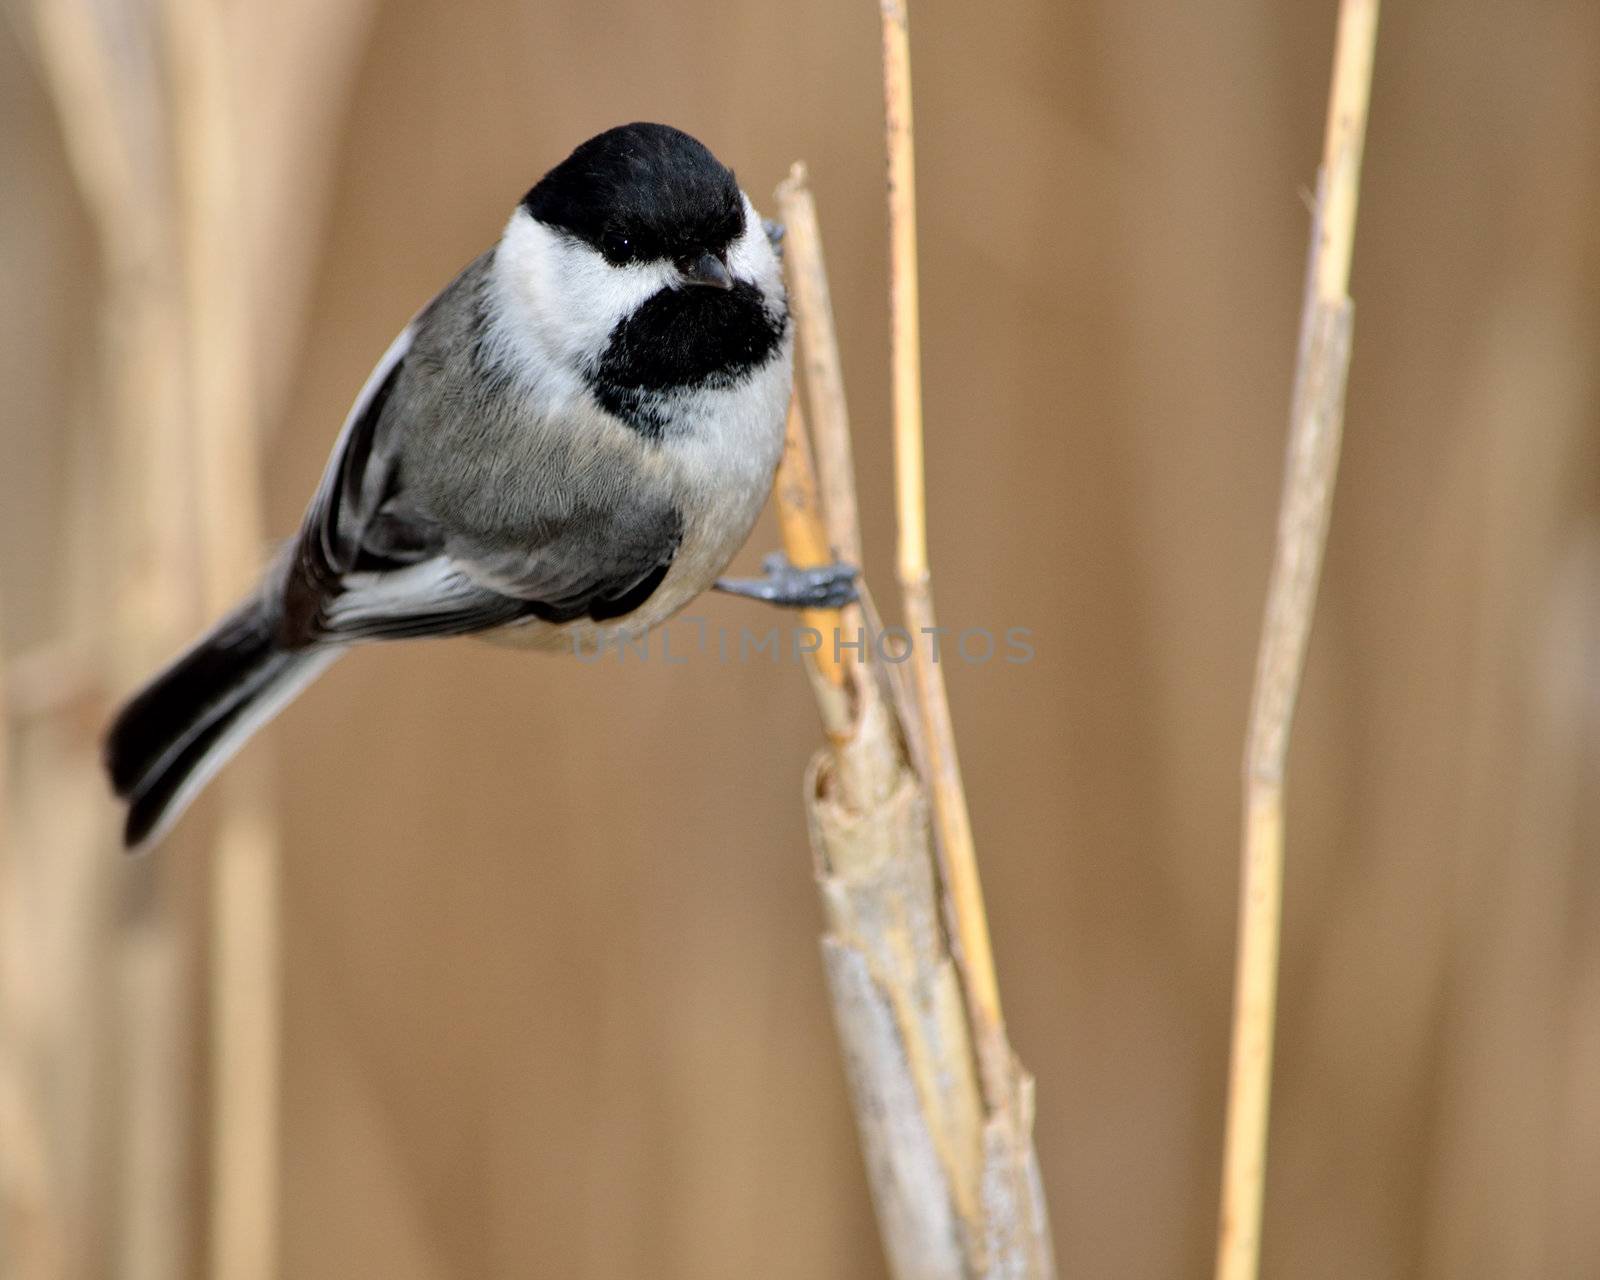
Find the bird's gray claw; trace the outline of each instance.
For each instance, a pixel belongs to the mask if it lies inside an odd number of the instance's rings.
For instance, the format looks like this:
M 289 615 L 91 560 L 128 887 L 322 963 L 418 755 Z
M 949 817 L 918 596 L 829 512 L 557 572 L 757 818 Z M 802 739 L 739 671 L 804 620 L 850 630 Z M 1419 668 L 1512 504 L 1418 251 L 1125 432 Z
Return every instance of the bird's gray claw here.
M 769 241 L 774 250 L 781 252 L 781 243 L 785 234 L 785 228 L 783 224 L 771 219 L 763 219 L 763 228 Z
M 802 569 L 788 564 L 787 560 L 779 556 L 783 568 L 780 577 L 790 585 L 794 607 L 805 607 L 829 609 L 840 608 L 857 600 L 858 596 L 856 581 L 859 572 L 854 566 L 838 562 L 828 565 Z M 769 577 L 772 572 L 769 559 Z
M 715 588 L 726 593 L 764 601 L 781 607 L 800 608 L 839 608 L 857 600 L 856 578 L 859 572 L 854 566 L 842 563 L 802 568 L 794 566 L 781 551 L 763 557 L 763 577 L 747 579 L 718 579 Z

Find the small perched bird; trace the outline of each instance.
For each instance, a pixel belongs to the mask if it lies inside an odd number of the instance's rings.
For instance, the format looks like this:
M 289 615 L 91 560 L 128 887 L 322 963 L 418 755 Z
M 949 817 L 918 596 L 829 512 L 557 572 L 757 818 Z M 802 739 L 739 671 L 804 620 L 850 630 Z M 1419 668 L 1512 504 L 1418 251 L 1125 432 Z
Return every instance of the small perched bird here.
M 587 140 L 524 195 L 495 246 L 471 263 L 411 321 L 376 364 L 349 414 L 297 535 L 277 556 L 254 593 L 124 706 L 109 729 L 104 756 L 115 792 L 128 802 L 124 839 L 130 850 L 154 843 L 243 742 L 350 646 L 368 640 L 481 633 L 543 648 L 637 633 L 664 620 L 709 586 L 790 606 L 841 604 L 854 595 L 848 566 L 801 570 L 769 557 L 764 579 L 717 579 L 748 535 L 769 491 L 782 446 L 791 381 L 792 333 L 774 240 L 729 171 L 695 138 L 665 125 L 634 123 Z

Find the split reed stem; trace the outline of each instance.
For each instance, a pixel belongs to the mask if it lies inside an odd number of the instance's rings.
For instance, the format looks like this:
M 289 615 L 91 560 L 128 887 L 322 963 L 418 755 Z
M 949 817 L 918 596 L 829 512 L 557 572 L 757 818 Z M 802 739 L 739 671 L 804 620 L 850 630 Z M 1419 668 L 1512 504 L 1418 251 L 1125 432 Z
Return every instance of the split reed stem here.
M 1314 610 L 1337 470 L 1350 351 L 1352 312 L 1348 286 L 1379 9 L 1378 0 L 1342 0 L 1330 100 L 1314 218 L 1275 554 L 1267 596 L 1244 759 L 1244 820 L 1234 1010 L 1216 1280 L 1253 1280 L 1258 1275 L 1271 1083 L 1284 858 L 1284 777 L 1292 720 Z
M 891 349 L 898 541 L 897 574 L 912 644 L 911 665 L 926 755 L 927 785 L 931 797 L 959 967 L 971 1016 L 985 1100 L 991 1110 L 1004 1106 L 1010 1062 L 971 825 L 960 771 L 942 668 L 935 660 L 932 641 L 936 628 L 927 551 L 913 126 L 907 4 L 904 0 L 881 0 L 888 184 L 891 300 Z
M 948 891 L 929 818 L 932 774 L 921 742 L 924 720 L 899 678 L 901 665 L 882 662 L 875 642 L 839 663 L 833 653 L 814 653 L 810 672 L 829 746 L 812 761 L 805 793 L 817 881 L 827 926 L 821 946 L 844 1064 L 886 1257 L 895 1280 L 1050 1280 L 1054 1273 L 1048 1222 L 1032 1141 L 1033 1082 L 1000 1039 L 1006 1073 L 989 1096 L 980 1077 L 979 1025 L 962 982 Z M 815 470 L 797 394 L 775 491 L 787 552 L 800 565 L 860 544 L 848 417 L 815 208 L 800 165 L 779 189 L 792 303 L 800 336 L 804 393 L 817 421 Z M 878 636 L 882 632 L 864 583 L 860 601 L 817 621 Z
M 804 164 L 796 163 L 777 191 L 780 218 L 785 230 L 784 249 L 794 301 L 793 310 L 800 341 L 800 361 L 812 431 L 817 439 L 816 468 L 820 481 L 819 502 L 833 556 L 858 567 L 863 563 L 853 463 L 842 367 L 815 203 Z

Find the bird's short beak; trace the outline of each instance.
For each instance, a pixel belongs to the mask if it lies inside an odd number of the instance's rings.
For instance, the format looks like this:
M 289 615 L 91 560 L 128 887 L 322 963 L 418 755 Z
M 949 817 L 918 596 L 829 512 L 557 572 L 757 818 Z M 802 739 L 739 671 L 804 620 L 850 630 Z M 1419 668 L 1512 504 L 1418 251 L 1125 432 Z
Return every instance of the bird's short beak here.
M 733 287 L 734 281 L 725 263 L 715 255 L 708 253 L 680 262 L 678 268 L 682 279 L 685 283 L 727 290 Z

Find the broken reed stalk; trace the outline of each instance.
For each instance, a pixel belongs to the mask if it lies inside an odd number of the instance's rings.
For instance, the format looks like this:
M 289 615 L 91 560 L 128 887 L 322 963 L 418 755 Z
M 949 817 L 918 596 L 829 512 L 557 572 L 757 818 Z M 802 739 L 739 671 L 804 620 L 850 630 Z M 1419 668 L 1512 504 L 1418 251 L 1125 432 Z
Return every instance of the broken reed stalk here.
M 853 465 L 846 412 L 841 358 L 832 319 L 832 306 L 821 243 L 820 227 L 804 164 L 796 163 L 777 192 L 792 293 L 796 300 L 794 313 L 799 333 L 799 355 L 813 431 L 819 441 L 817 462 L 823 469 L 818 499 L 826 532 L 835 557 L 858 567 L 862 560 Z
M 1283 872 L 1285 766 L 1293 713 L 1310 632 L 1338 462 L 1352 330 L 1352 308 L 1348 286 L 1378 15 L 1378 0 L 1342 0 L 1323 156 L 1318 182 L 1275 554 L 1267 596 L 1244 759 L 1244 823 L 1232 1043 L 1216 1273 L 1218 1280 L 1252 1280 L 1258 1274 L 1273 1047 Z
M 839 559 L 860 567 L 861 545 L 849 426 L 842 371 L 816 211 L 804 165 L 796 163 L 776 193 L 784 232 L 784 259 L 801 350 L 800 361 L 817 437 L 815 467 L 798 396 L 792 402 L 787 426 L 786 449 L 775 487 L 787 554 L 796 565 L 820 564 Z M 811 665 L 824 730 L 836 747 L 858 736 L 863 726 L 871 726 L 871 736 L 888 740 L 895 730 L 881 700 L 882 688 L 863 667 L 862 650 L 833 645 L 833 639 L 857 637 L 877 627 L 867 616 L 865 584 L 860 582 L 862 601 L 837 611 L 821 611 L 805 620 L 825 638 Z M 835 782 L 851 807 L 866 808 L 880 803 L 893 787 L 893 770 L 873 752 L 839 752 Z
M 909 41 L 906 0 L 883 0 L 879 7 L 882 21 L 891 281 L 891 345 L 898 536 L 897 573 L 911 645 L 911 670 L 922 722 L 928 787 L 931 793 L 961 975 L 972 1014 L 984 1092 L 991 1108 L 1003 1104 L 1010 1062 L 974 844 L 941 665 L 935 660 L 936 627 L 927 552 L 920 352 L 919 298 Z
M 20 881 L 9 803 L 11 714 L 7 688 L 3 601 L 0 597 L 0 1272 L 28 1279 L 50 1275 L 48 1265 L 60 1266 L 51 1241 L 54 1226 L 49 1211 L 49 1181 L 37 1111 L 31 1102 L 25 1062 L 28 1015 L 23 985 L 27 980 L 27 961 L 21 950 L 26 936 Z
M 791 563 L 800 566 L 822 566 L 834 560 L 822 513 L 822 508 L 802 410 L 798 398 L 792 398 L 787 417 L 784 452 L 776 483 L 782 489 L 776 496 L 784 549 Z M 812 655 L 813 668 L 828 690 L 844 690 L 848 679 L 844 663 L 846 653 L 827 642 L 843 627 L 840 609 L 805 609 L 801 616 L 805 627 L 825 640 Z M 848 704 L 831 698 L 827 715 L 831 725 L 843 729 L 848 723 Z
M 7 676 L 7 663 L 4 645 L 5 627 L 4 595 L 0 593 L 0 854 L 6 849 L 9 813 L 9 739 L 11 718 Z
M 141 1277 L 180 1275 L 187 1246 L 188 1070 L 191 1023 L 189 930 L 184 915 L 190 874 L 180 863 L 127 865 L 110 846 L 98 799 L 104 788 L 90 735 L 66 737 L 60 726 L 28 735 L 39 803 L 29 802 L 29 840 L 50 842 L 27 850 L 41 870 L 40 908 L 50 913 L 41 935 L 59 939 L 60 972 L 51 974 L 52 1022 L 38 1027 L 40 1065 L 52 1078 L 33 1082 L 46 1109 L 52 1170 L 51 1211 L 61 1222 L 92 1225 L 62 1234 L 66 1271 Z M 160 70 L 142 22 L 119 23 L 90 0 L 37 0 L 33 6 L 43 78 L 52 96 L 69 165 L 100 251 L 99 339 L 103 374 L 95 452 L 104 455 L 105 490 L 89 517 L 94 539 L 61 539 L 69 553 L 95 555 L 92 570 L 66 558 L 58 570 L 63 583 L 94 576 L 104 606 L 87 636 L 117 689 L 165 658 L 194 621 L 192 576 L 183 569 L 193 541 L 184 494 L 186 461 L 181 335 L 166 174 Z M 88 822 L 68 818 L 68 801 L 95 816 Z M 110 550 L 109 582 L 98 566 Z
M 0 593 L 0 865 L 9 852 L 10 810 L 9 802 L 10 792 L 10 746 L 11 716 L 6 653 L 4 645 L 5 631 L 4 595 Z M 4 1036 L 4 1027 L 0 1024 L 0 1036 Z M 0 897 L 0 903 L 7 902 L 8 898 Z
M 244 219 L 235 79 L 222 9 L 214 0 L 166 0 L 164 11 L 170 52 L 175 150 L 179 167 L 191 431 L 204 610 L 209 618 L 223 614 L 252 580 L 263 536 L 252 375 L 248 258 L 239 239 Z M 258 754 L 236 762 L 218 782 L 209 885 L 211 1180 L 208 1272 L 246 1280 L 266 1280 L 277 1273 L 279 990 L 279 857 L 266 771 Z
M 54 1275 L 62 1263 L 54 1241 L 57 1224 L 50 1213 L 49 1180 L 40 1117 L 31 1099 L 25 1056 L 31 1047 L 26 1038 L 30 1019 L 24 987 L 29 975 L 24 948 L 28 937 L 10 806 L 10 741 L 12 718 L 7 690 L 7 668 L 0 625 L 0 1272 L 26 1280 Z M 0 600 L 0 624 L 5 617 Z
M 806 779 L 806 799 L 816 875 L 827 927 L 821 946 L 868 1177 L 890 1272 L 898 1280 L 969 1280 L 1000 1276 L 1047 1280 L 1054 1274 L 1045 1205 L 1032 1143 L 1033 1083 L 1010 1055 L 1002 1105 L 992 1108 L 979 1077 L 975 1027 L 946 923 L 952 911 L 941 877 L 926 792 L 907 750 L 917 731 L 876 651 L 878 628 L 865 592 L 862 604 L 807 619 L 826 639 L 809 666 L 829 746 L 814 758 Z M 850 462 L 850 433 L 814 207 L 800 166 L 778 191 L 792 304 L 802 345 L 801 367 L 813 417 L 828 425 L 817 432 L 815 472 L 797 394 L 775 491 L 787 554 L 798 565 L 822 563 L 860 540 Z M 840 630 L 852 644 L 866 630 L 865 649 L 836 651 L 830 642 Z
M 41 52 L 62 122 L 68 155 L 103 250 L 106 360 L 112 413 L 109 516 L 92 545 L 117 547 L 116 627 L 105 652 L 118 690 L 170 657 L 206 615 L 219 614 L 250 575 L 259 543 L 244 250 L 240 242 L 238 143 L 223 8 L 213 0 L 162 0 L 131 26 L 112 24 L 91 0 L 36 0 Z M 110 973 L 93 972 L 121 1013 L 97 1060 L 105 1142 L 121 1140 L 120 1158 L 93 1160 L 117 1205 L 96 1247 L 111 1251 L 119 1275 L 175 1275 L 189 1247 L 187 1195 L 196 1161 L 190 1133 L 192 1008 L 201 988 L 195 941 L 208 932 L 213 945 L 214 1153 L 210 1272 L 248 1277 L 273 1272 L 277 1037 L 275 880 L 271 833 L 256 763 L 242 762 L 221 782 L 215 858 L 209 865 L 168 855 L 159 862 L 123 864 L 110 849 L 94 846 L 84 913 L 110 932 L 110 945 L 84 946 Z M 91 749 L 72 763 L 97 794 L 104 786 Z M 211 929 L 205 929 L 199 867 L 210 865 Z M 82 1199 L 64 1185 L 59 1199 Z

